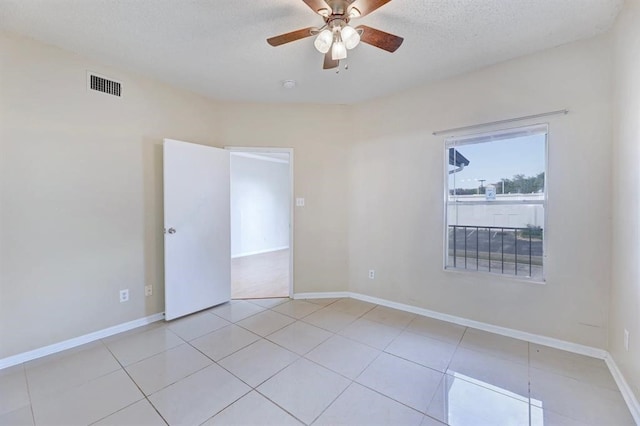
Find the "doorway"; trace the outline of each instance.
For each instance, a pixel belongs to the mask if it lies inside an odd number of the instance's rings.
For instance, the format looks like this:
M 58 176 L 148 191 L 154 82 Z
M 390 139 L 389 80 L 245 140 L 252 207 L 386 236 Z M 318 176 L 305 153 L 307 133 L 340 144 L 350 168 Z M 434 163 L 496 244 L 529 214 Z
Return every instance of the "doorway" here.
M 292 260 L 293 256 L 292 202 L 293 198 L 293 150 L 286 148 L 228 148 L 230 155 L 230 208 L 231 230 L 231 299 L 245 299 L 283 297 L 290 297 L 293 292 Z

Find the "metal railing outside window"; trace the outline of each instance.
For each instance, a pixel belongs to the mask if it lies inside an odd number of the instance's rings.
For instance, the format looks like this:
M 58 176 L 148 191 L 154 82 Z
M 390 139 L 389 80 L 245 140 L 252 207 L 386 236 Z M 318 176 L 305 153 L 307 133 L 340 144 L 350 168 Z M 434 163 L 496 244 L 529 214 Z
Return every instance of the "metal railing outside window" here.
M 448 225 L 448 252 L 447 267 L 455 269 L 470 269 L 508 275 L 535 278 L 541 278 L 543 274 L 543 228 L 535 227 L 518 228 L 512 227 Z

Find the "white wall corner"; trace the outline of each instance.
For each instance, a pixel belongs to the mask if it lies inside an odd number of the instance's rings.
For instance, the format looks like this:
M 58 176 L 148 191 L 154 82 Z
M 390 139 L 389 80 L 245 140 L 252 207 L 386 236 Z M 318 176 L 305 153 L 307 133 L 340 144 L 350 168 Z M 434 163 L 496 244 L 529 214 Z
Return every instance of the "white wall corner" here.
M 90 333 L 67 340 L 5 358 L 0 359 L 0 370 L 32 360 L 69 349 L 127 331 L 165 319 L 164 318 L 164 313 L 158 313 L 152 315 Z
M 613 358 L 610 354 L 606 354 L 605 361 L 621 393 L 637 425 L 640 425 L 640 403 L 629 385 L 619 369 Z

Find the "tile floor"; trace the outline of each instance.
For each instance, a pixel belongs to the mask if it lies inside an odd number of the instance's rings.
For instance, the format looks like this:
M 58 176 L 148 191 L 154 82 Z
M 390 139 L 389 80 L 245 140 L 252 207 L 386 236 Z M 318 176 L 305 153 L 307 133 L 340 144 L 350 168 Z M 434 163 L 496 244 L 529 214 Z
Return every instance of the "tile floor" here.
M 603 361 L 476 330 L 351 299 L 328 299 L 314 300 L 265 299 L 248 301 L 236 301 L 168 323 L 161 322 L 0 371 L 0 425 L 246 425 L 255 424 L 374 425 L 560 425 L 634 425 L 633 419 Z

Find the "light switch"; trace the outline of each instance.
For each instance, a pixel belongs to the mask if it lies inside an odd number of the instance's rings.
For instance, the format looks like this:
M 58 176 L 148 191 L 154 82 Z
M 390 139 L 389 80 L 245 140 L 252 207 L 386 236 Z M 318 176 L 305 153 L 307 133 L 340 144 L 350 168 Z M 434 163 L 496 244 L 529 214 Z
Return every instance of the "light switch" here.
M 304 207 L 305 203 L 305 199 L 303 198 L 296 198 L 296 206 L 299 207 Z

